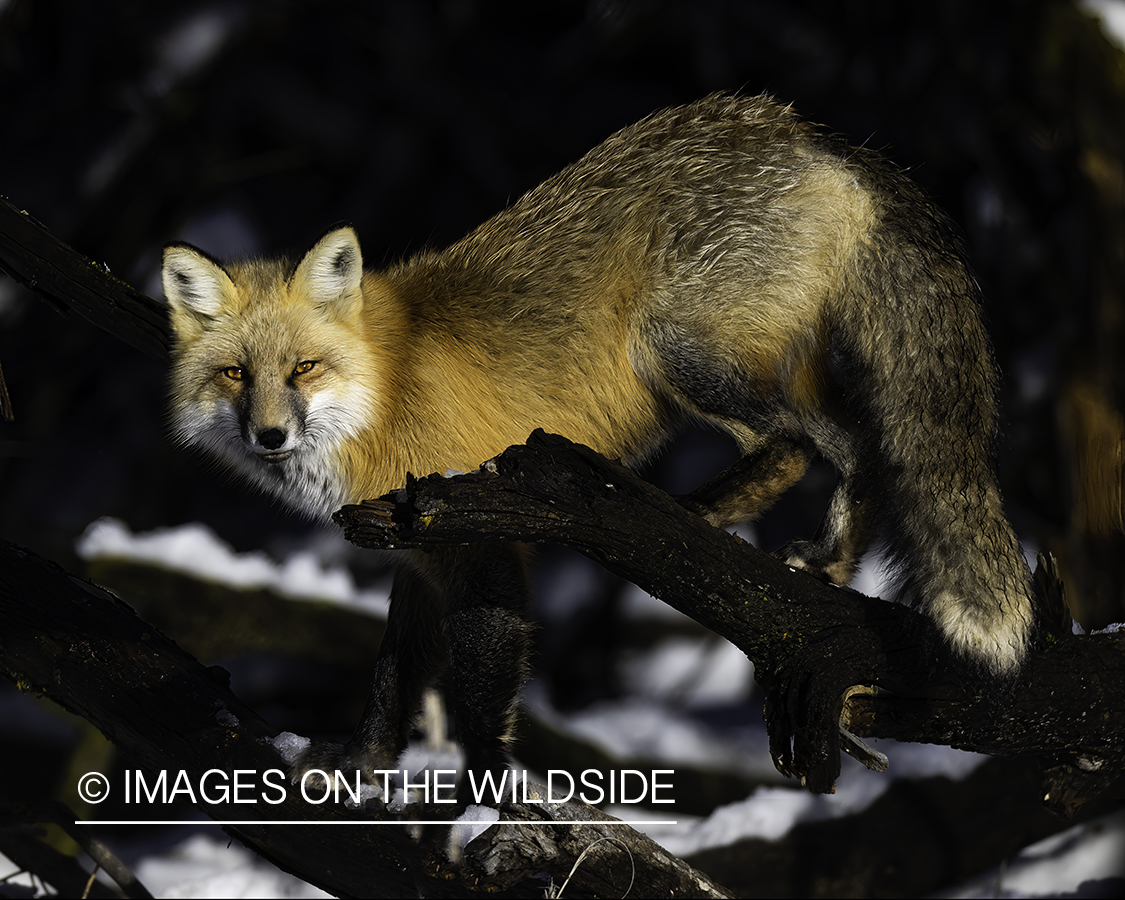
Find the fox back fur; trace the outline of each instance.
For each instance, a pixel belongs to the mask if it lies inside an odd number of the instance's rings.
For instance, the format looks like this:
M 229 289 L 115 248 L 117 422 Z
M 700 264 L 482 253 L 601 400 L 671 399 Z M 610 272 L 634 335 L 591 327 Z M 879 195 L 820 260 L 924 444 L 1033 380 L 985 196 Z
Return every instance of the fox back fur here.
M 719 95 L 653 115 L 621 131 L 444 251 L 425 251 L 382 272 L 364 271 L 356 233 L 346 225 L 329 231 L 300 260 L 266 259 L 222 263 L 183 243 L 166 247 L 163 278 L 176 337 L 172 389 L 175 430 L 185 443 L 203 446 L 300 511 L 327 518 L 339 505 L 385 494 L 414 474 L 471 469 L 541 427 L 630 462 L 645 458 L 687 417 L 711 422 L 733 435 L 743 459 L 690 496 L 699 512 L 717 525 L 753 518 L 802 475 L 814 453 L 837 468 L 840 480 L 818 538 L 784 548 L 783 559 L 841 584 L 849 581 L 869 544 L 881 535 L 898 567 L 901 595 L 933 616 L 956 654 L 997 674 L 1012 674 L 1026 657 L 1033 626 L 1030 574 L 1002 508 L 993 467 L 996 373 L 978 306 L 978 292 L 951 224 L 910 181 L 873 153 L 844 146 L 769 98 Z M 454 551 L 403 578 L 430 611 L 403 613 L 354 745 L 383 743 L 374 756 L 385 759 L 401 741 L 387 717 L 413 715 L 401 657 L 410 641 L 457 664 L 459 635 L 448 618 L 465 613 L 464 628 L 496 632 L 484 651 L 502 657 L 475 693 L 501 693 L 482 741 L 502 754 L 529 642 L 523 616 L 520 566 L 503 575 L 471 574 L 468 556 Z M 485 702 L 476 695 L 461 700 L 465 719 Z M 428 661 L 412 678 L 432 677 L 439 664 Z

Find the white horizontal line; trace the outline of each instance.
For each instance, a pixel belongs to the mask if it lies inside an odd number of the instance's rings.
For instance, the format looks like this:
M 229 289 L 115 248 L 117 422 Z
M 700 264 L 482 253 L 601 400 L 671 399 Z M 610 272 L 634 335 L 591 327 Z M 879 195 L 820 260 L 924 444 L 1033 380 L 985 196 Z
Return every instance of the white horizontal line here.
M 199 825 L 240 826 L 332 825 L 461 825 L 465 826 L 486 824 L 478 821 L 424 820 L 315 820 L 311 821 L 295 820 L 240 820 L 222 821 L 190 820 L 75 820 L 75 825 L 123 825 L 127 826 L 150 825 Z M 678 825 L 678 820 L 563 821 L 546 819 L 542 820 L 489 821 L 487 825 L 595 825 L 630 825 Z

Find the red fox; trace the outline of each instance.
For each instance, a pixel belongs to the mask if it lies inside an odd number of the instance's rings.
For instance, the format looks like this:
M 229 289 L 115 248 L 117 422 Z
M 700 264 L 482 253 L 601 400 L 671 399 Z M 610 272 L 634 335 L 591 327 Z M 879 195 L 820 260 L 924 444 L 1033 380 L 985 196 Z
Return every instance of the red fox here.
M 164 249 L 163 281 L 176 337 L 171 389 L 175 431 L 184 443 L 208 450 L 299 511 L 325 518 L 341 505 L 388 493 L 414 474 L 472 469 L 540 427 L 629 462 L 645 459 L 687 418 L 710 422 L 734 436 L 741 460 L 691 495 L 689 504 L 717 526 L 754 518 L 801 476 L 815 453 L 832 462 L 840 477 L 819 536 L 780 551 L 787 562 L 844 585 L 873 540 L 882 538 L 898 568 L 900 596 L 933 616 L 953 651 L 978 670 L 1010 677 L 1024 660 L 1034 631 L 1030 573 L 1001 505 L 992 459 L 997 376 L 978 306 L 978 291 L 952 226 L 909 180 L 875 154 L 830 138 L 770 98 L 715 95 L 628 126 L 444 251 L 425 251 L 382 272 L 364 271 L 357 233 L 346 225 L 329 230 L 300 260 L 266 259 L 223 263 L 182 242 Z M 398 572 L 369 704 L 348 746 L 314 750 L 304 764 L 392 768 L 404 744 L 423 689 L 447 670 L 446 693 L 469 768 L 502 770 L 531 643 L 523 556 L 513 547 L 480 547 L 420 555 Z

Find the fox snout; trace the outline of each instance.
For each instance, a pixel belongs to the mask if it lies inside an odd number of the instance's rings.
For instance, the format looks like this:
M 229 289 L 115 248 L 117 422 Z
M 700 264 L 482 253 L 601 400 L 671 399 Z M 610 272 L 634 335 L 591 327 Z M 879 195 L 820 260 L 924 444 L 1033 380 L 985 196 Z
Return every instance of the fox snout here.
M 289 456 L 292 450 L 281 451 L 289 437 L 287 431 L 278 427 L 267 427 L 258 431 L 253 435 L 252 444 L 256 453 L 267 462 L 279 462 Z
M 242 438 L 245 446 L 256 459 L 269 463 L 278 463 L 290 456 L 302 442 L 305 434 L 305 401 L 291 390 L 275 389 L 264 377 L 251 382 L 245 377 L 237 383 L 244 388 L 235 402 Z

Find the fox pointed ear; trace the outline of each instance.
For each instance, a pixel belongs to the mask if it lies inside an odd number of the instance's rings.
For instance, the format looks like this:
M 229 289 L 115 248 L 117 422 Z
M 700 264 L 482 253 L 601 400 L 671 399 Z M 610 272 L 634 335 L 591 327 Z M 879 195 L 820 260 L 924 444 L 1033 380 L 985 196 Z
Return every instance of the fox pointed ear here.
M 221 264 L 193 246 L 183 243 L 172 243 L 165 246 L 163 256 L 162 279 L 165 296 L 171 308 L 174 330 L 181 336 L 198 332 L 225 307 L 230 308 L 230 303 L 236 292 L 230 277 Z
M 349 224 L 329 230 L 303 257 L 290 280 L 290 287 L 303 293 L 310 301 L 346 317 L 355 312 L 362 301 L 359 291 L 363 275 L 363 264 L 357 234 Z

